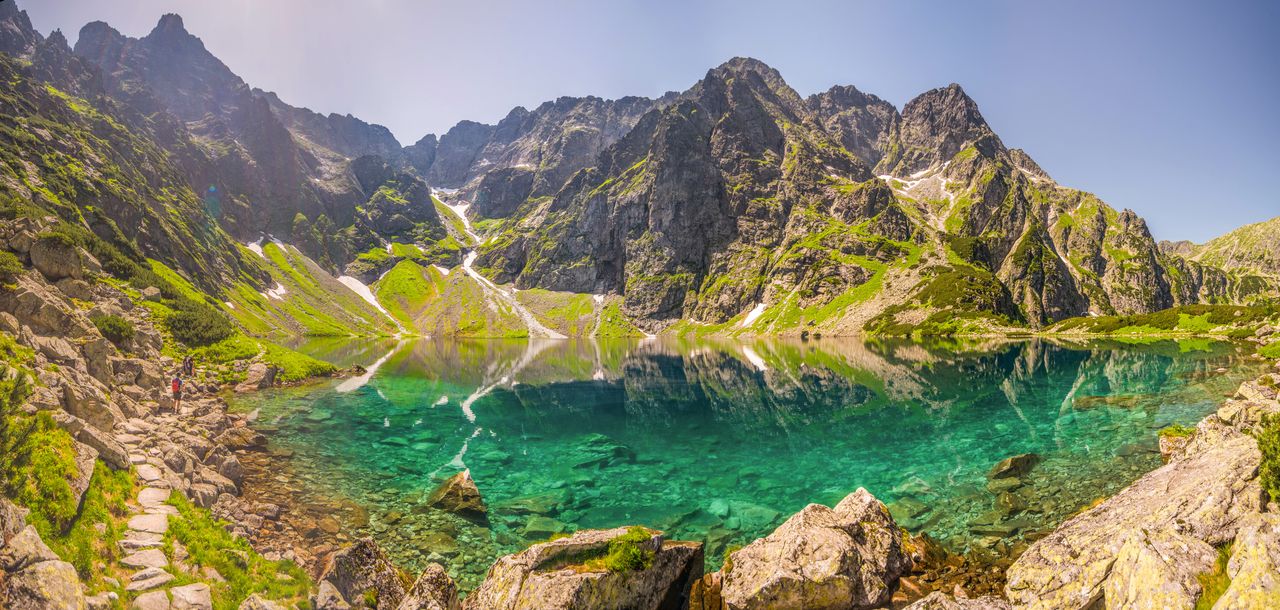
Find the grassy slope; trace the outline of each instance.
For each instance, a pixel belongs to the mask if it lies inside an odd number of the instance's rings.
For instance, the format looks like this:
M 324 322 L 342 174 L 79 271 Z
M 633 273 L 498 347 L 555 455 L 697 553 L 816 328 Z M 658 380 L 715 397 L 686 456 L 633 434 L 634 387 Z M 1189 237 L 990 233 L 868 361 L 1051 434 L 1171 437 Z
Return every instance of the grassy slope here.
M 1191 258 L 1202 263 L 1222 268 L 1231 271 L 1238 271 L 1273 276 L 1280 276 L 1280 216 L 1266 221 L 1244 226 L 1212 240 L 1197 249 Z
M 249 334 L 263 336 L 275 334 L 321 336 L 366 335 L 387 335 L 396 333 L 394 325 L 368 303 L 292 247 L 267 242 L 262 246 L 264 257 L 260 258 L 242 247 L 249 257 L 258 258 L 273 280 L 286 289 L 285 295 L 279 299 L 265 296 L 245 281 L 238 282 L 224 294 L 228 312 Z

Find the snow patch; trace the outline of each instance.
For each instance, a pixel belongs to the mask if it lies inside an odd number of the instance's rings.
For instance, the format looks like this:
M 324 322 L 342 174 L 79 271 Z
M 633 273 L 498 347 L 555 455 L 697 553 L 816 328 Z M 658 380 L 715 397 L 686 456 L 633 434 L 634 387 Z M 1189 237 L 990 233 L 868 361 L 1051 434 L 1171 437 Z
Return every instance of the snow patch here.
M 261 244 L 262 238 L 254 242 L 247 243 L 246 246 L 248 249 L 255 253 L 259 256 L 265 259 L 265 254 L 262 248 Z
M 229 309 L 234 310 L 235 306 L 233 302 L 228 301 L 223 304 Z
M 288 293 L 287 289 L 281 284 L 277 282 L 273 288 L 261 293 L 265 298 L 279 300 L 283 300 L 283 296 Z
M 763 373 L 769 369 L 762 357 L 750 347 L 744 345 L 742 348 L 743 355 L 752 365 Z
M 745 328 L 750 326 L 765 312 L 767 305 L 762 302 L 757 304 L 754 308 L 747 313 L 745 318 L 737 325 L 741 328 Z
M 442 395 L 436 401 L 433 406 L 442 406 L 448 403 L 449 399 L 447 395 Z
M 344 275 L 337 278 L 339 282 L 350 289 L 369 303 L 380 312 L 388 319 L 393 322 L 401 334 L 405 334 L 406 330 L 380 303 L 368 287 L 358 279 L 351 276 Z
M 438 265 L 432 265 L 440 274 L 445 276 L 449 275 L 451 270 L 442 266 Z
M 606 297 L 602 294 L 594 294 L 593 297 L 594 302 L 599 303 L 603 303 Z

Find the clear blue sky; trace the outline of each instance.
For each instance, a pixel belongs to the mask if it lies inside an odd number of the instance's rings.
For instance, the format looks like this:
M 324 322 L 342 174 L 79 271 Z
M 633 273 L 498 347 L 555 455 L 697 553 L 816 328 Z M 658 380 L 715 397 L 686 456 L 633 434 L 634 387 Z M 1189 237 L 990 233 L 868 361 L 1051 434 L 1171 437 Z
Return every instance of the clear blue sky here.
M 805 95 L 847 83 L 901 105 L 920 92 L 955 81 L 964 86 L 1008 145 L 1025 149 L 1060 183 L 1094 192 L 1116 207 L 1130 207 L 1148 219 L 1157 238 L 1203 240 L 1243 224 L 1280 214 L 1280 2 L 914 1 L 833 1 L 801 2 L 622 0 L 609 1 L 243 0 L 18 0 L 42 33 L 60 27 L 73 42 L 82 24 L 103 19 L 130 36 L 145 35 L 165 11 L 183 14 L 188 29 L 253 86 L 278 92 L 287 102 L 325 112 L 349 113 L 389 127 L 404 144 L 465 119 L 494 122 L 518 104 L 528 107 L 561 95 L 654 95 L 687 88 L 710 68 L 738 54 L 755 57 L 777 68 L 794 88 Z

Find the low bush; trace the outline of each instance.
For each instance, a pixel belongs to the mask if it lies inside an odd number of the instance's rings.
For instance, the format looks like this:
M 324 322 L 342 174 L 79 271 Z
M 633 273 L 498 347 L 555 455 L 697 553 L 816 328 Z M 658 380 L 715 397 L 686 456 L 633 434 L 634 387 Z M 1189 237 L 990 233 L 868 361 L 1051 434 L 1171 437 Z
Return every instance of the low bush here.
M 1267 358 L 1276 359 L 1280 359 L 1280 339 L 1259 349 L 1259 354 Z
M 23 265 L 16 255 L 7 251 L 0 251 L 0 281 L 7 283 L 14 281 L 16 278 L 24 269 Z
M 207 303 L 182 298 L 175 301 L 173 314 L 168 316 L 163 323 L 175 339 L 190 347 L 202 347 L 217 343 L 233 335 L 235 331 L 229 320 L 219 311 Z
M 585 565 L 589 569 L 601 569 L 611 572 L 637 571 L 647 569 L 653 564 L 655 552 L 647 546 L 652 537 L 652 533 L 644 527 L 635 526 L 628 529 L 627 533 L 610 541 L 607 553 L 602 557 L 588 561 Z
M 1259 426 L 1255 429 L 1254 433 L 1261 455 L 1261 463 L 1259 467 L 1259 480 L 1264 491 L 1275 501 L 1280 502 L 1280 415 L 1273 414 L 1264 417 Z
M 117 315 L 98 314 L 90 317 L 91 321 L 103 336 L 119 347 L 131 342 L 135 333 L 133 325 L 129 320 Z
M 1195 432 L 1195 428 L 1179 424 L 1174 424 L 1158 430 L 1158 436 L 1163 437 L 1191 437 Z

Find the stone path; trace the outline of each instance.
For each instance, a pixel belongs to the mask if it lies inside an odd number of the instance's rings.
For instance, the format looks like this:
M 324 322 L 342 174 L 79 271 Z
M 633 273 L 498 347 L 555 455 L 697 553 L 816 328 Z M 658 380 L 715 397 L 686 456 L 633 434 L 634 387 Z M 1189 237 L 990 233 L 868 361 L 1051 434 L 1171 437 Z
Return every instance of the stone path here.
M 167 587 L 175 578 L 171 571 L 181 568 L 181 560 L 186 553 L 176 543 L 172 559 L 164 552 L 164 535 L 168 530 L 170 516 L 178 514 L 177 509 L 167 503 L 172 492 L 171 485 L 172 475 L 159 457 L 146 455 L 140 447 L 141 439 L 155 425 L 141 420 L 130 420 L 119 426 L 120 431 L 115 438 L 128 449 L 139 482 L 145 485 L 130 506 L 134 512 L 128 518 L 127 531 L 118 544 L 123 555 L 120 564 L 135 571 L 129 576 L 125 591 L 140 593 L 129 606 L 135 610 L 212 610 L 211 588 L 204 583 Z

